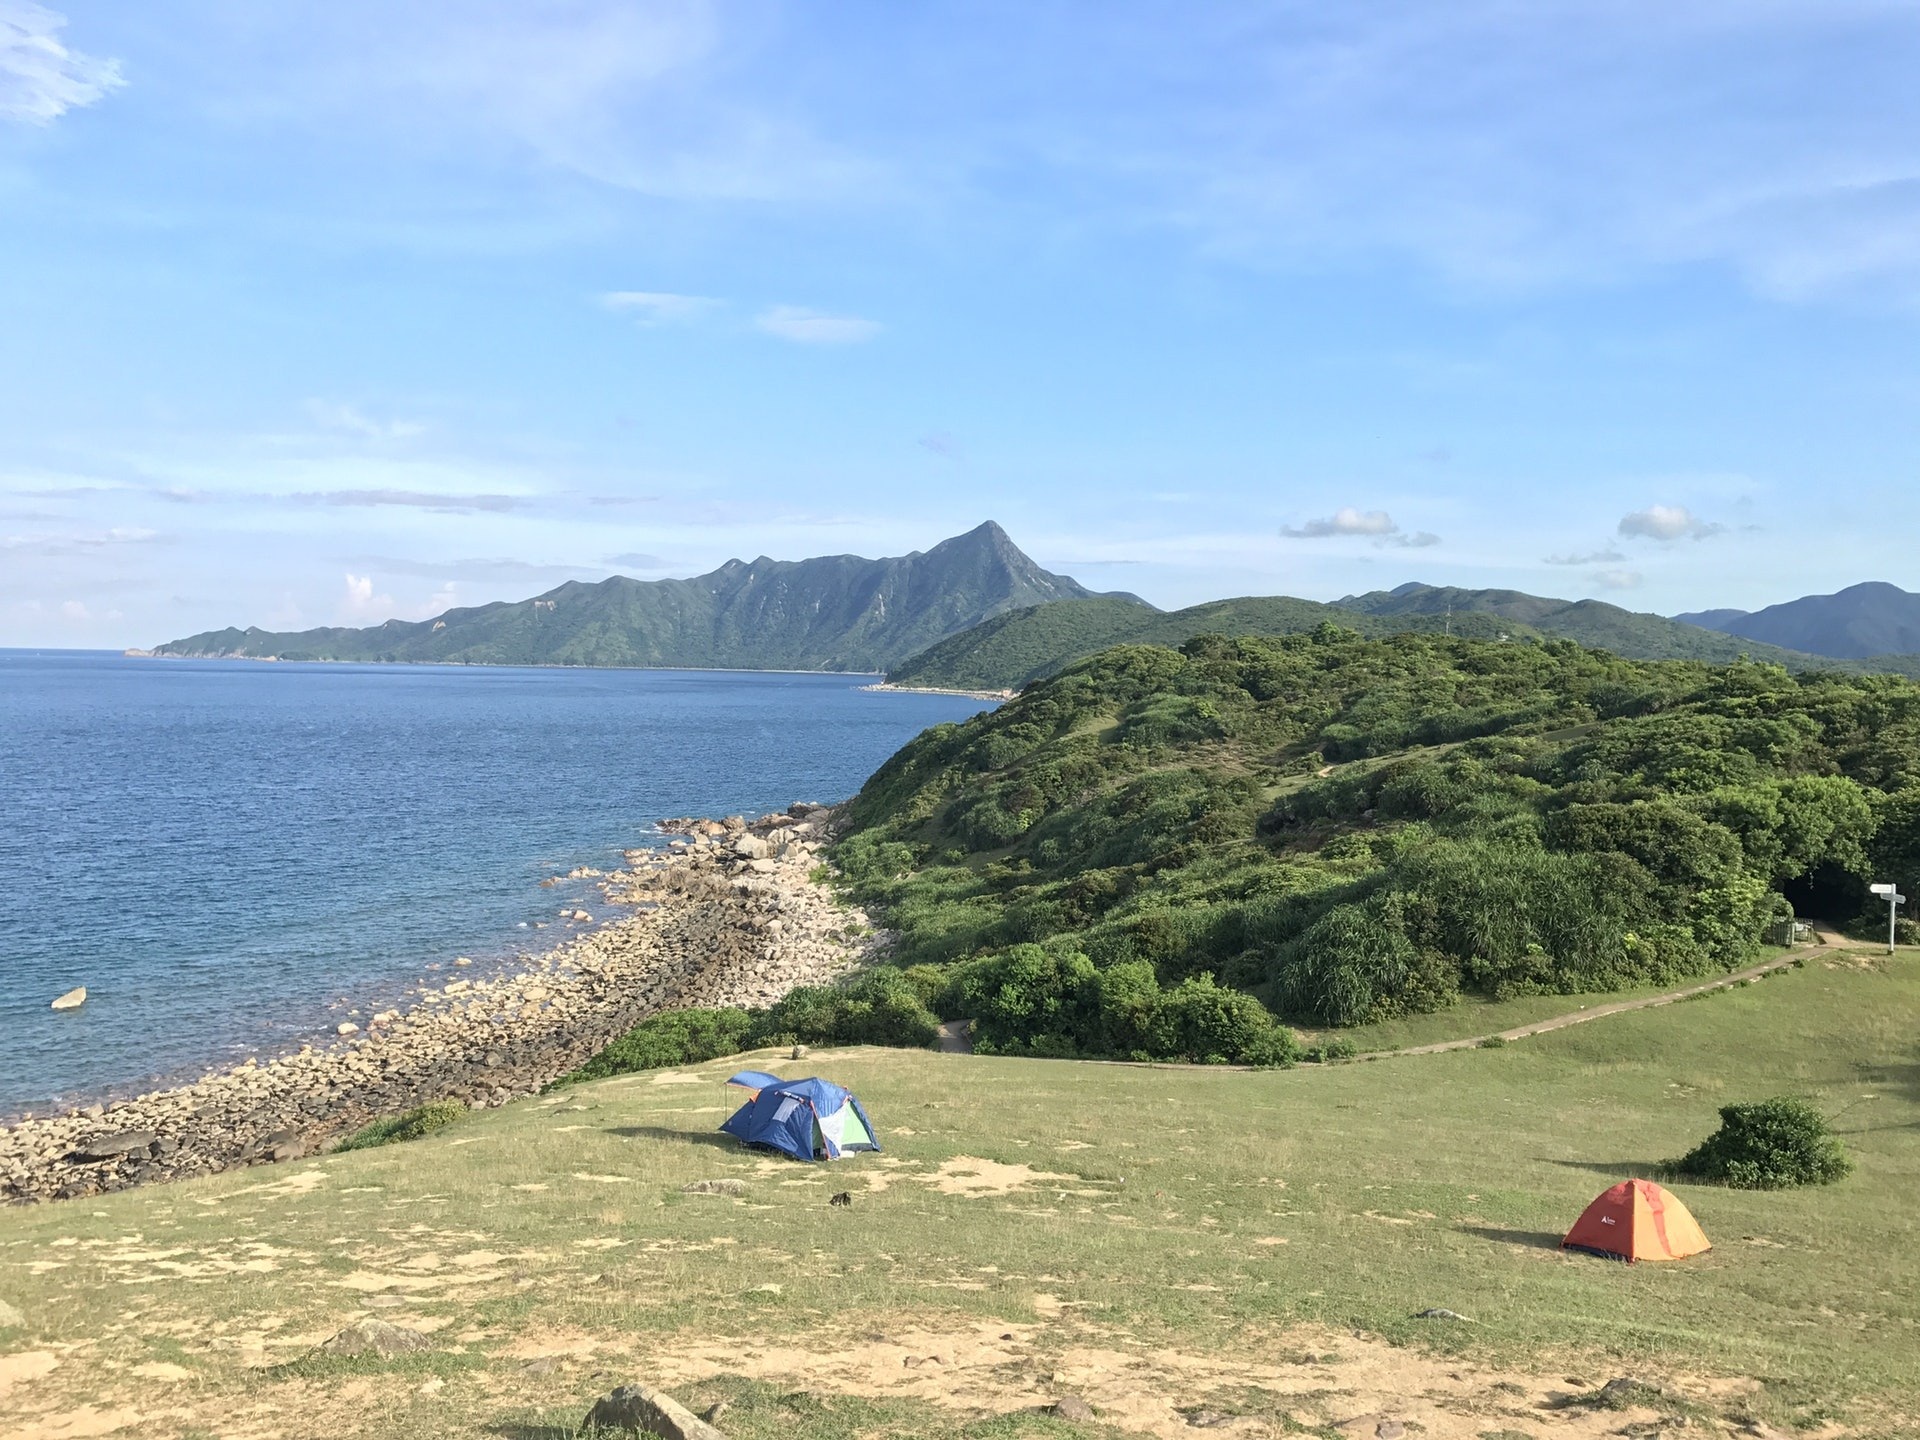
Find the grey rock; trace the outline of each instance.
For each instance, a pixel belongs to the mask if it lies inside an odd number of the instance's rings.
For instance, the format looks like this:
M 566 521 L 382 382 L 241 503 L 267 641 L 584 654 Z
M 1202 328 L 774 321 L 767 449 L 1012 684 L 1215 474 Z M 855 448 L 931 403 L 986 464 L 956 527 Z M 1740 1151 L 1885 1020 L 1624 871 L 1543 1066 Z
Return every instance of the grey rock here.
M 376 1319 L 368 1318 L 356 1322 L 335 1334 L 318 1347 L 321 1352 L 342 1356 L 376 1356 L 385 1358 L 432 1349 L 431 1340 L 424 1334 Z
M 690 1183 L 681 1187 L 681 1194 L 739 1196 L 745 1194 L 746 1186 L 742 1180 L 724 1178 L 703 1180 Z
M 97 1161 L 114 1159 L 137 1152 L 146 1153 L 159 1137 L 149 1131 L 127 1131 L 119 1134 L 87 1140 L 74 1148 L 74 1158 L 87 1161 Z
M 1067 1395 L 1059 1398 L 1049 1407 L 1052 1414 L 1059 1418 L 1076 1421 L 1092 1421 L 1096 1419 L 1093 1409 L 1086 1401 L 1075 1396 Z
M 621 1386 L 597 1401 L 585 1418 L 582 1428 L 590 1432 L 594 1430 L 624 1431 L 660 1437 L 664 1440 L 725 1440 L 724 1435 L 712 1425 L 694 1415 L 667 1395 L 639 1386 Z

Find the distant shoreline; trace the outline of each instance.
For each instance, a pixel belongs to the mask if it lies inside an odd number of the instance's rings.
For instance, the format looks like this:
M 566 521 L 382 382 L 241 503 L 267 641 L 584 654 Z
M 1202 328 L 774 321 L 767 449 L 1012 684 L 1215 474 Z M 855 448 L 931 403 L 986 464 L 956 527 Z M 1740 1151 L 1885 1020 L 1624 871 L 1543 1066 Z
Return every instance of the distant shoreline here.
M 1018 692 L 1010 689 L 1000 690 L 980 690 L 942 687 L 925 687 L 894 684 L 884 681 L 858 687 L 862 692 L 873 693 L 938 695 L 998 701 L 1014 700 Z
M 234 654 L 206 655 L 183 655 L 130 647 L 118 652 L 124 658 L 150 658 L 163 660 L 228 661 L 265 664 L 363 665 L 368 666 L 498 669 L 562 669 L 588 671 L 598 670 L 709 673 L 841 676 L 856 678 L 884 675 L 885 671 L 860 671 L 680 665 L 609 665 L 527 661 L 519 662 L 481 662 L 446 660 L 345 660 L 322 658 L 292 660 L 277 656 L 251 656 Z M 955 691 L 926 693 L 972 693 Z M 92 653 L 111 654 L 116 652 L 102 651 Z

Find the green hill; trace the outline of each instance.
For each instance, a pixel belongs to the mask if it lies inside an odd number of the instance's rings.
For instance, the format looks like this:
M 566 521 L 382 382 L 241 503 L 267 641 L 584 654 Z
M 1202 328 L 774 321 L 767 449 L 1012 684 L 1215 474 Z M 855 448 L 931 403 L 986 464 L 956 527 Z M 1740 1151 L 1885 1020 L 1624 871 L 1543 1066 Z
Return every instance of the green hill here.
M 991 522 L 924 552 L 886 560 L 837 555 L 795 562 L 734 560 L 707 575 L 682 580 L 640 581 L 618 576 L 595 584 L 572 582 L 530 600 L 451 610 L 431 620 L 287 633 L 229 628 L 159 645 L 156 655 L 305 660 L 876 671 L 1004 611 L 1092 595 L 1074 580 L 1044 571 L 1021 552 L 999 526 Z M 1104 602 L 1145 611 L 1145 604 L 1129 597 Z
M 1884 653 L 1910 653 L 1920 649 L 1920 597 L 1885 582 L 1868 582 L 1849 587 L 1834 594 L 1806 596 L 1752 613 L 1724 612 L 1701 621 L 1731 635 L 1791 646 L 1798 650 L 1837 657 L 1868 658 Z
M 1289 597 L 1248 597 L 1211 602 L 1167 613 L 1120 605 L 1103 598 L 1066 601 L 1005 613 L 978 627 L 950 637 L 892 668 L 891 683 L 934 688 L 1014 689 L 1059 670 L 1111 643 L 1146 643 L 1179 646 L 1197 635 L 1270 636 L 1302 633 L 1329 621 L 1364 634 L 1445 633 L 1473 638 L 1522 640 L 1559 636 L 1635 659 L 1688 659 L 1728 662 L 1744 657 L 1800 670 L 1820 668 L 1920 676 L 1920 655 L 1885 655 L 1858 661 L 1834 660 L 1592 600 L 1568 601 L 1503 590 L 1467 590 L 1414 584 L 1325 603 Z
M 1261 1020 L 1221 994 L 1251 991 L 1290 1021 L 1344 1026 L 1448 1007 L 1459 997 L 1606 991 L 1725 970 L 1748 960 L 1786 905 L 1848 921 L 1867 907 L 1867 880 L 1920 876 L 1920 685 L 1893 677 L 1797 676 L 1776 665 L 1630 661 L 1561 640 L 1522 645 L 1413 634 L 1374 639 L 1328 626 L 1275 640 L 1200 637 L 1182 649 L 1115 647 L 1036 684 L 998 711 L 926 732 L 889 761 L 858 795 L 838 858 L 859 894 L 899 932 L 901 961 L 951 965 L 938 1000 L 1001 1049 L 1040 1054 L 1194 1054 L 1197 1041 L 1157 1029 L 1163 1005 L 1217 1011 L 1219 1058 L 1258 1058 Z

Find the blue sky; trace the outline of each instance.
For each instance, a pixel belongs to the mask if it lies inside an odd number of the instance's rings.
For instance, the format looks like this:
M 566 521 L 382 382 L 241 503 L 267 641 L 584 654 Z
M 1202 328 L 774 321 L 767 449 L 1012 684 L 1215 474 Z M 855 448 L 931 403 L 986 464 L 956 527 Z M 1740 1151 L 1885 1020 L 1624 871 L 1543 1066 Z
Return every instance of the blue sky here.
M 1180 4 L 523 0 L 0 2 L 0 644 L 141 645 L 220 624 L 359 624 L 540 591 L 568 578 L 697 574 L 730 557 L 905 553 L 994 517 L 1042 564 L 1170 606 L 1246 592 L 1329 597 L 1414 579 L 1599 597 L 1658 612 L 1766 603 L 1875 577 L 1919 589 L 1920 359 L 1920 14 L 1908 0 Z

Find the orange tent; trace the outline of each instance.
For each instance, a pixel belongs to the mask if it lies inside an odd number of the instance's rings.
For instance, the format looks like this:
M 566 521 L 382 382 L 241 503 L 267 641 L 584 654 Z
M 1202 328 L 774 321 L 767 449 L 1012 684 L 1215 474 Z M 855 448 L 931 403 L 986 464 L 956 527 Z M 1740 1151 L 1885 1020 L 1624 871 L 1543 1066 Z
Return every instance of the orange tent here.
M 1641 1179 L 1620 1182 L 1602 1193 L 1586 1209 L 1563 1239 L 1563 1246 L 1623 1260 L 1677 1260 L 1708 1250 L 1711 1245 L 1684 1204 L 1656 1183 Z

